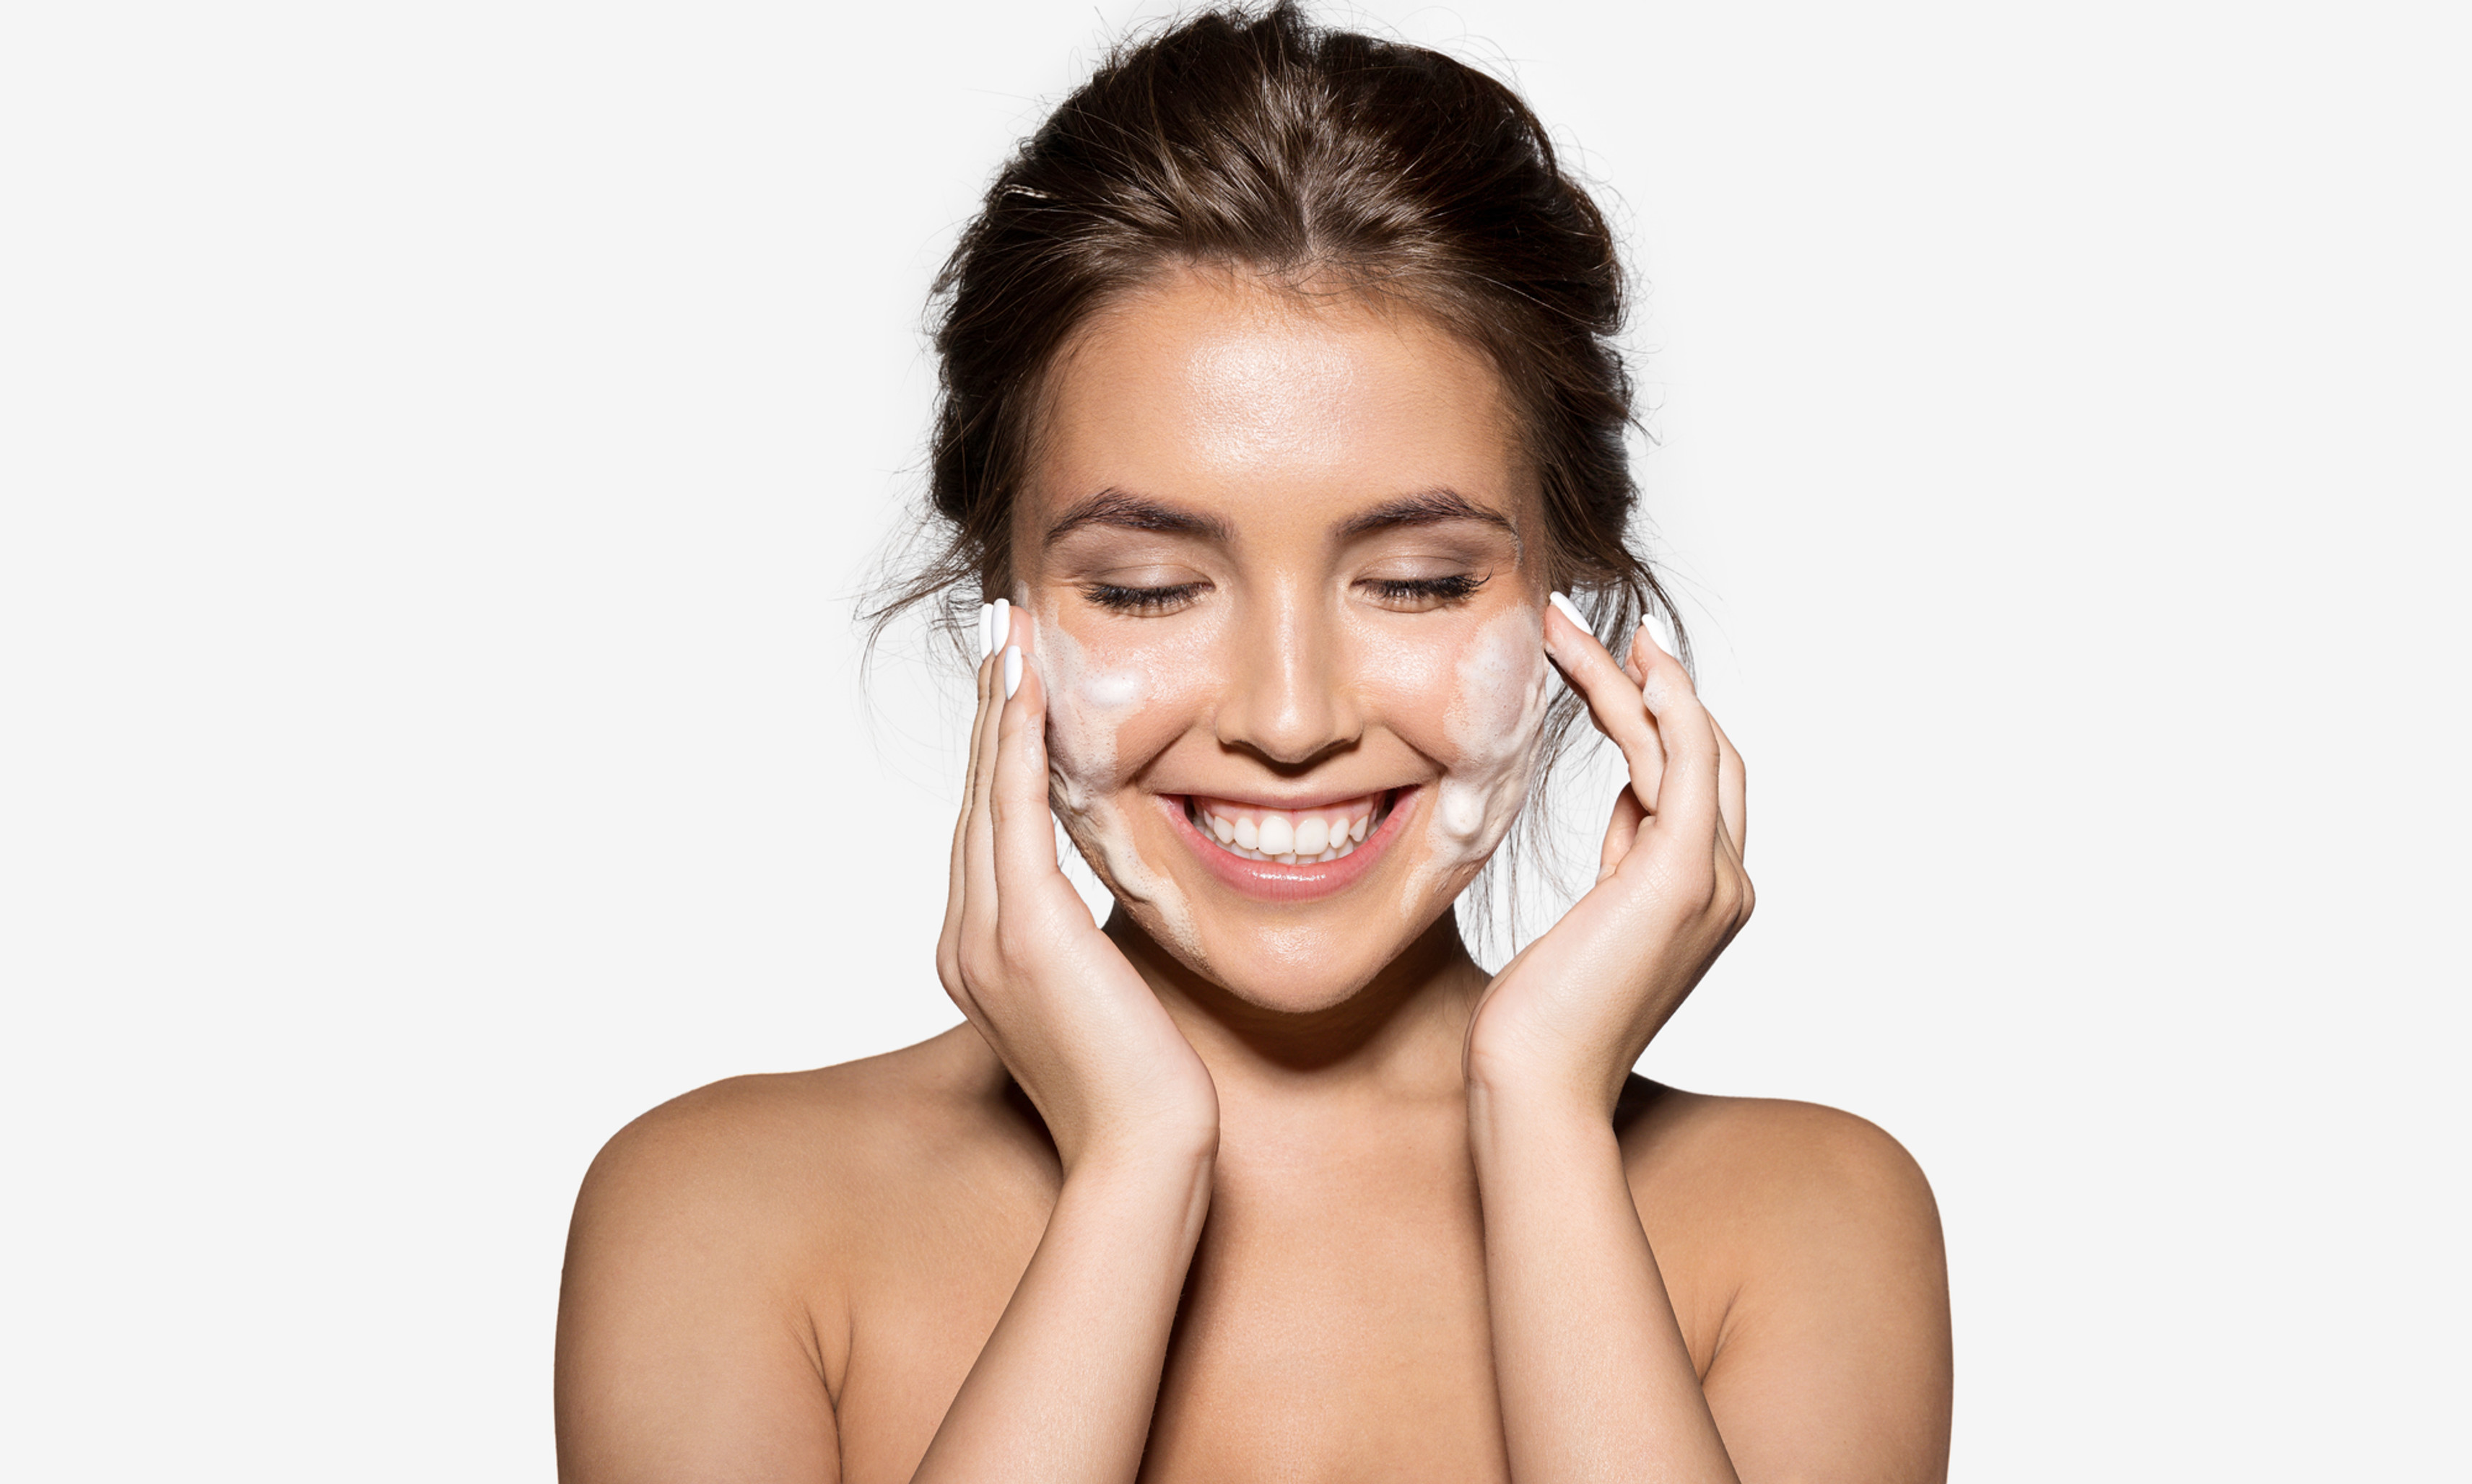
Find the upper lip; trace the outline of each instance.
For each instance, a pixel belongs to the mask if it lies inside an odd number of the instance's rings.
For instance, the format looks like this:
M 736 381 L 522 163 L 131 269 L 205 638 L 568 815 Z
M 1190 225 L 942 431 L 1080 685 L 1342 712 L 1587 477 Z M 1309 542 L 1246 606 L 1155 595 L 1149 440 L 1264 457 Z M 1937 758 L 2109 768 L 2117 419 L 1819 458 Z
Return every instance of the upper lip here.
M 1181 791 L 1181 797 L 1235 806 L 1283 812 L 1307 812 L 1368 800 L 1379 803 L 1408 786 L 1390 786 L 1347 791 L 1327 790 L 1288 798 L 1239 792 L 1221 792 L 1199 789 Z

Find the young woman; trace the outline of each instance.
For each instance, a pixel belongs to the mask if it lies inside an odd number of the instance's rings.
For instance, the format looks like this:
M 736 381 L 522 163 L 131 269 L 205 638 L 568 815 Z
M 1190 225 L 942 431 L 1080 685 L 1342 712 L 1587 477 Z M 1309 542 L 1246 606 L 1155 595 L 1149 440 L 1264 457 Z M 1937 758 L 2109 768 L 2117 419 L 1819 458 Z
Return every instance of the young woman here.
M 939 283 L 944 387 L 932 478 L 950 545 L 903 598 L 982 595 L 976 716 L 937 968 L 968 1023 L 917 1047 L 851 1065 L 707 1087 L 638 1119 L 595 1161 L 573 1223 L 558 1349 L 561 1472 L 569 1480 L 1938 1479 L 1944 1472 L 1951 1372 L 1942 1253 L 1932 1195 L 1903 1150 L 1863 1120 L 1809 1105 L 1690 1095 L 1631 1075 L 1634 1060 L 1749 915 L 1743 764 L 1644 615 L 1664 599 L 1630 546 L 1616 245 L 1523 106 L 1501 85 L 1436 54 L 1313 28 L 1290 9 L 1200 17 L 1115 58 L 1006 167 Z M 1452 905 L 1504 840 L 1568 718 L 1583 713 L 1628 763 L 1592 888 L 1498 974 L 1478 967 L 1457 934 Z M 1117 899 L 1102 927 L 1058 871 L 1054 817 Z

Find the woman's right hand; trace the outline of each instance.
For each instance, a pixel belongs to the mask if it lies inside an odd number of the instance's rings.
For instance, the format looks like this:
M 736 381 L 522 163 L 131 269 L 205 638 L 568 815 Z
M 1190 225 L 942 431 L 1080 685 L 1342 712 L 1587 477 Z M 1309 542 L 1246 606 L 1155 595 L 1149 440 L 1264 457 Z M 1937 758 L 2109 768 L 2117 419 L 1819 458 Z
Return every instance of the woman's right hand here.
M 990 1046 L 1042 1115 L 1068 1175 L 1085 1161 L 1206 1156 L 1216 1151 L 1219 1115 L 1215 1088 L 1203 1064 L 1145 980 L 1100 927 L 1059 867 L 1048 794 L 1044 687 L 1030 660 L 1035 638 L 1028 613 L 999 602 L 989 618 L 999 630 L 978 669 L 978 697 L 963 804 L 954 837 L 948 905 L 937 957 L 939 978 L 952 999 Z

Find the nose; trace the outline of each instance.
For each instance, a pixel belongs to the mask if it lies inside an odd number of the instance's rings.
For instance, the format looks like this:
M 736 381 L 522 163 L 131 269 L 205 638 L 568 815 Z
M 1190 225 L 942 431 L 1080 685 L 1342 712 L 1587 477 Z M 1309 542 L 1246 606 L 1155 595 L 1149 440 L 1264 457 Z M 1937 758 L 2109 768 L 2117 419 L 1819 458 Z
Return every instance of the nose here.
M 1241 616 L 1232 631 L 1226 672 L 1229 681 L 1217 711 L 1217 736 L 1223 745 L 1250 751 L 1283 771 L 1298 770 L 1354 744 L 1362 735 L 1361 714 L 1333 616 L 1305 594 L 1283 594 L 1266 611 Z

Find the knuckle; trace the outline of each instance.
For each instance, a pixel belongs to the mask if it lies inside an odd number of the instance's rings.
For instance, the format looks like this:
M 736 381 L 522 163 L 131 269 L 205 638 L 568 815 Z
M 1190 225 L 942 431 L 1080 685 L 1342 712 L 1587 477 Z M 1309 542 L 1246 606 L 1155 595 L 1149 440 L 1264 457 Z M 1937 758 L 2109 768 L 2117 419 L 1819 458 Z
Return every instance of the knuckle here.
M 1034 949 L 1034 934 L 1030 932 L 1015 919 L 1009 919 L 998 924 L 995 934 L 995 949 L 998 959 L 1008 967 L 1026 962 Z
M 955 964 L 960 980 L 964 986 L 989 982 L 999 966 L 991 960 L 993 946 L 973 936 L 964 940 L 956 950 Z
M 1719 879 L 1709 864 L 1674 860 L 1669 854 L 1657 873 L 1658 894 L 1676 911 L 1687 918 L 1706 916 L 1715 906 Z
M 1696 913 L 1706 915 L 1719 910 L 1724 902 L 1726 881 L 1711 858 L 1704 860 L 1695 859 L 1683 874 L 1683 888 L 1686 897 Z

